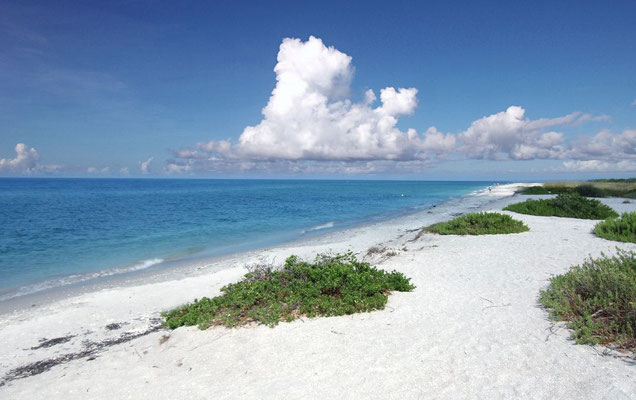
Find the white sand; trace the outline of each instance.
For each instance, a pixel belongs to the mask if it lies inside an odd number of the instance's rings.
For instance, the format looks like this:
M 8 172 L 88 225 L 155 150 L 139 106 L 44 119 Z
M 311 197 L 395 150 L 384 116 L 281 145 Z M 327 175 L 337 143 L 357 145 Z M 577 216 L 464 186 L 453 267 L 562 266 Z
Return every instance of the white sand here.
M 153 333 L 100 351 L 93 360 L 83 357 L 54 367 L 38 375 L 13 380 L 0 387 L 0 399 L 76 399 L 253 398 L 258 399 L 305 398 L 459 399 L 480 398 L 636 399 L 636 370 L 634 359 L 614 354 L 603 355 L 604 349 L 573 344 L 566 329 L 549 321 L 546 312 L 537 305 L 538 290 L 547 286 L 548 278 L 582 262 L 588 256 L 615 252 L 616 246 L 636 251 L 636 245 L 605 241 L 589 233 L 596 221 L 515 215 L 530 227 L 530 233 L 470 237 L 426 235 L 412 242 L 419 227 L 451 217 L 457 210 L 499 210 L 507 204 L 525 199 L 511 196 L 515 185 L 505 185 L 472 197 L 410 216 L 276 248 L 237 256 L 223 261 L 228 269 L 209 273 L 218 266 L 207 266 L 180 279 L 129 287 L 111 288 L 0 317 L 0 381 L 10 370 L 31 363 L 83 350 L 86 344 L 149 328 L 160 311 L 201 296 L 215 295 L 223 284 L 240 279 L 243 265 L 263 257 L 280 263 L 290 253 L 310 258 L 318 252 L 352 250 L 363 256 L 372 245 L 397 251 L 396 257 L 377 255 L 367 259 L 383 268 L 405 272 L 417 287 L 414 292 L 391 294 L 386 310 L 344 317 L 304 319 L 270 328 L 259 326 L 235 329 L 215 328 L 203 331 L 193 327 Z M 49 339 L 66 335 L 76 335 L 66 343 L 31 351 L 45 337 Z M 636 204 L 623 204 L 619 198 L 603 200 L 620 212 L 636 210 Z M 109 331 L 104 326 L 112 322 L 124 323 L 121 329 Z M 166 333 L 170 339 L 160 343 Z

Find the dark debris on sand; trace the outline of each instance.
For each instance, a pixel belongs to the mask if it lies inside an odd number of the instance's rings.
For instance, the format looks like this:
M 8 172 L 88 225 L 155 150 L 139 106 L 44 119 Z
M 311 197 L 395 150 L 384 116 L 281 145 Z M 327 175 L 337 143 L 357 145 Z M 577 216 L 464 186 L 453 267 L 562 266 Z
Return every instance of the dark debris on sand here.
M 51 339 L 48 339 L 44 338 L 40 339 L 40 344 L 31 348 L 31 350 L 36 350 L 42 348 L 47 348 L 70 341 L 71 339 L 75 337 L 75 335 L 66 335 L 68 336 L 59 337 Z
M 112 346 L 124 343 L 166 328 L 161 325 L 154 325 L 143 331 L 139 332 L 126 332 L 115 338 L 106 339 L 99 342 L 84 341 L 84 350 L 74 353 L 70 353 L 60 356 L 42 360 L 15 368 L 7 373 L 0 381 L 0 387 L 1 387 L 14 380 L 40 374 L 49 370 L 55 366 L 79 359 L 88 357 L 88 361 L 95 359 L 100 352 Z M 38 348 L 42 347 L 49 347 L 70 340 L 71 337 L 57 338 L 43 341 Z M 54 343 L 47 346 L 43 346 L 43 344 L 59 339 L 66 339 L 66 340 Z
M 121 328 L 123 324 L 121 323 L 111 323 L 105 326 L 106 331 L 107 330 L 116 330 L 121 329 Z

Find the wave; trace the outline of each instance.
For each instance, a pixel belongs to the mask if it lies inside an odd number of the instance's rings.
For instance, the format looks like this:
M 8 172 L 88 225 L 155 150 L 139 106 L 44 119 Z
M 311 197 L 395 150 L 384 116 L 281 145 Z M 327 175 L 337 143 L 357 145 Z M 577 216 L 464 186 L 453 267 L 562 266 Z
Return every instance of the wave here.
M 324 224 L 314 226 L 306 230 L 303 230 L 302 232 L 303 234 L 306 233 L 334 227 L 336 223 L 335 221 L 330 221 Z
M 59 278 L 47 280 L 36 284 L 26 285 L 8 293 L 0 295 L 0 301 L 3 301 L 23 296 L 32 294 L 46 290 L 79 283 L 88 281 L 94 279 L 133 272 L 149 268 L 164 261 L 164 259 L 158 258 L 154 258 L 141 261 L 137 263 L 124 267 L 115 268 L 92 273 L 80 274 L 75 274 Z

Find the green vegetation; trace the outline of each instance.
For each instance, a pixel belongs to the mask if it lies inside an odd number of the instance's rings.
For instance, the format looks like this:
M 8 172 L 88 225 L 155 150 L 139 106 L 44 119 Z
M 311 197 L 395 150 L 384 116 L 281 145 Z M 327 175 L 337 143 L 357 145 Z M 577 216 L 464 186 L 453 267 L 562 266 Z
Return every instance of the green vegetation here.
M 636 178 L 628 179 L 600 179 L 583 182 L 572 181 L 560 182 L 553 182 L 545 183 L 540 186 L 533 186 L 520 189 L 519 193 L 525 195 L 564 194 L 577 193 L 586 197 L 597 197 L 601 198 L 610 197 L 619 197 L 636 198 Z
M 609 219 L 599 223 L 594 227 L 593 232 L 596 236 L 610 240 L 636 243 L 636 212 L 632 212 L 628 213 L 623 213 L 620 218 L 613 219 Z
M 551 194 L 551 192 L 547 190 L 544 186 L 540 185 L 542 186 L 534 186 L 522 188 L 522 189 L 517 192 L 521 194 L 524 195 L 538 195 Z
M 636 178 L 626 178 L 620 179 L 613 178 L 609 179 L 594 179 L 589 181 L 592 182 L 600 182 L 619 183 L 636 183 Z
M 387 294 L 392 291 L 410 291 L 415 288 L 404 275 L 395 271 L 389 273 L 358 261 L 350 251 L 342 255 L 319 255 L 313 263 L 301 261 L 295 256 L 289 257 L 282 268 L 277 270 L 269 266 L 257 266 L 251 268 L 242 281 L 221 288 L 222 295 L 212 298 L 203 298 L 163 314 L 166 326 L 172 329 L 186 325 L 197 325 L 202 329 L 215 325 L 234 327 L 243 325 L 253 322 L 273 326 L 282 321 L 291 321 L 304 315 L 309 317 L 344 315 L 375 310 L 384 309 L 387 301 Z
M 583 196 L 590 197 L 619 197 L 636 198 L 636 182 L 632 179 L 607 179 L 605 180 L 596 180 L 585 182 L 578 182 L 574 181 L 568 182 L 553 182 L 543 184 L 546 190 L 553 194 L 577 193 Z
M 541 292 L 540 301 L 544 306 L 552 310 L 552 316 L 557 319 L 568 321 L 568 327 L 574 330 L 573 336 L 578 344 L 614 344 L 619 348 L 636 351 L 636 253 L 619 250 L 618 255 L 611 257 L 603 256 L 597 259 L 590 258 L 583 265 L 572 268 L 569 272 L 552 278 L 549 288 Z
M 598 200 L 585 198 L 578 194 L 574 193 L 572 194 L 559 194 L 556 198 L 535 200 L 530 199 L 520 203 L 511 204 L 503 209 L 506 210 L 526 214 L 542 216 L 552 216 L 586 219 L 604 219 L 612 217 L 617 217 L 618 215 L 612 208 L 602 203 Z
M 470 213 L 458 217 L 452 220 L 435 224 L 425 229 L 426 231 L 445 235 L 470 235 L 501 234 L 518 233 L 530 230 L 523 222 L 513 219 L 511 216 L 497 213 Z

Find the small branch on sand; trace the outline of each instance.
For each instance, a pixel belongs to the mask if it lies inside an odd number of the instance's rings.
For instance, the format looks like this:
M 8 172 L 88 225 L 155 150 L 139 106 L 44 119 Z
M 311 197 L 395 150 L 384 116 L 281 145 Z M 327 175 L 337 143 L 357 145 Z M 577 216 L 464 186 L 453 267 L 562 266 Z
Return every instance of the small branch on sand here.
M 485 309 L 493 308 L 506 307 L 512 305 L 509 303 L 507 304 L 497 305 L 493 305 L 485 307 L 482 309 L 482 313 Z
M 553 322 L 547 329 L 551 332 L 546 336 L 545 341 L 546 342 L 548 341 L 551 336 L 556 334 L 553 329 L 555 326 L 555 324 Z

